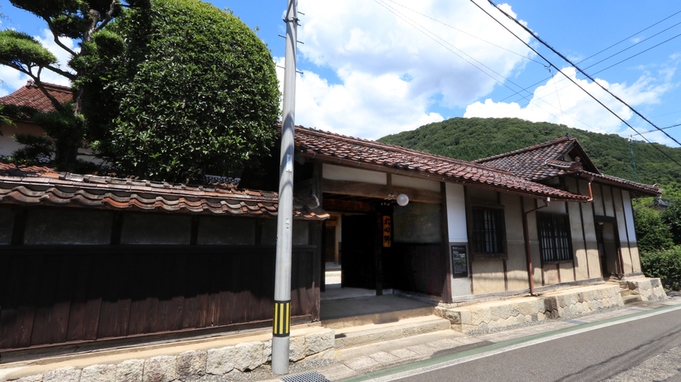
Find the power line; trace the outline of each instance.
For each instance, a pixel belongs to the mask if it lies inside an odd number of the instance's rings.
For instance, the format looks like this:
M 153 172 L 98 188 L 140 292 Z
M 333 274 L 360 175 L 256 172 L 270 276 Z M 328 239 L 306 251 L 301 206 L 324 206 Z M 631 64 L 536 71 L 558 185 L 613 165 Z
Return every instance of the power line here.
M 516 86 L 521 89 L 522 87 L 493 69 L 462 51 L 458 49 L 441 37 L 425 28 L 385 3 L 381 0 L 375 0 L 376 3 L 382 6 L 399 18 L 406 22 L 419 31 L 434 41 L 483 73 L 499 84 L 518 94 L 518 92 L 507 85 L 505 81 L 506 81 Z M 504 81 L 501 81 L 472 62 L 469 59 L 477 63 L 504 80 Z M 469 57 L 467 59 L 463 56 Z M 527 99 L 526 95 L 524 98 Z
M 414 13 L 422 16 L 447 27 L 462 33 L 493 46 L 528 60 L 536 63 L 540 65 L 544 66 L 544 63 L 533 59 L 521 54 L 489 41 L 462 30 L 428 15 L 427 15 L 393 0 L 384 0 L 392 3 L 408 10 Z
M 507 78 L 481 62 L 455 47 L 450 43 L 444 39 L 394 8 L 384 2 L 389 1 L 400 6 L 444 25 L 448 25 L 437 20 L 431 17 L 411 9 L 392 0 L 375 0 L 376 3 L 382 6 L 387 10 L 413 27 L 426 36 L 445 48 L 489 77 L 499 84 L 507 88 L 525 100 L 531 101 L 528 96 L 524 96 L 519 92 L 528 90 L 524 89 L 519 91 L 512 88 L 505 83 L 494 77 L 478 66 L 460 55 L 463 54 L 503 79 L 516 86 L 521 89 L 523 87 Z M 558 118 L 554 113 L 545 109 L 538 105 L 535 106 L 545 111 L 552 116 Z M 589 126 L 589 124 L 573 116 L 569 116 L 574 120 L 581 122 L 584 126 Z M 547 67 L 545 64 L 535 60 L 531 60 L 540 64 L 545 67 Z M 556 108 L 547 102 L 544 101 L 549 106 Z M 529 96 L 532 93 L 527 92 Z M 459 29 L 449 26 L 457 30 Z M 461 54 L 457 53 L 458 50 Z
M 669 138 L 681 147 L 681 143 L 670 135 L 662 130 L 650 120 L 649 120 L 634 108 L 617 96 L 572 62 L 566 57 L 551 46 L 525 26 L 509 15 L 504 11 L 496 6 L 491 0 L 487 1 L 508 18 L 529 33 L 536 39 L 568 63 L 598 86 L 609 94 L 614 98 L 627 107 L 633 112 L 658 130 L 662 132 Z M 602 103 L 598 101 L 602 106 L 606 108 L 628 126 L 633 129 L 635 128 L 632 127 L 616 114 Z M 470 1 L 475 4 L 473 0 Z M 586 91 L 580 86 L 582 90 Z M 592 98 L 596 99 L 593 95 Z
M 518 36 L 488 12 L 479 5 L 474 0 L 470 0 L 472 3 L 514 36 L 535 52 L 540 57 L 561 73 L 564 77 L 568 79 L 598 103 L 635 132 L 640 135 L 638 131 L 632 126 L 609 108 L 575 81 L 564 73 L 550 61 L 536 50 L 526 43 Z M 681 167 L 681 164 L 658 147 L 655 145 L 651 145 L 654 147 L 673 162 Z M 548 47 L 549 46 L 521 24 L 516 21 L 522 28 L 540 41 L 540 42 Z M 502 10 L 497 7 L 491 0 L 488 0 L 493 6 L 507 17 L 514 21 L 513 19 Z M 569 62 L 569 60 L 549 47 L 553 51 L 562 58 Z M 646 142 L 651 143 L 645 137 L 641 136 Z
M 655 26 L 659 24 L 680 13 L 681 13 L 681 10 L 680 10 L 665 18 L 627 37 L 617 42 L 586 58 L 577 63 L 581 63 L 606 51 L 613 47 L 618 45 Z M 677 25 L 679 24 L 674 24 Z
M 604 52 L 614 47 L 659 24 L 671 18 L 676 15 L 681 13 L 681 11 L 678 11 L 663 19 L 658 21 L 651 25 L 638 31 L 631 35 L 599 51 L 584 59 L 580 60 L 577 64 L 579 64 Z M 679 22 L 670 27 L 632 45 L 616 53 L 585 68 L 588 69 L 604 61 L 638 45 L 680 24 Z M 672 39 L 670 39 L 655 46 L 631 56 L 625 59 L 598 71 L 599 72 L 592 73 L 595 75 L 622 63 L 628 60 L 667 42 Z M 526 91 L 552 78 L 550 76 L 524 88 L 522 91 Z M 513 94 L 508 96 L 500 101 L 500 103 L 516 95 L 520 95 L 518 91 Z M 679 36 L 676 36 L 672 38 L 673 39 Z M 562 88 L 558 90 L 564 89 Z

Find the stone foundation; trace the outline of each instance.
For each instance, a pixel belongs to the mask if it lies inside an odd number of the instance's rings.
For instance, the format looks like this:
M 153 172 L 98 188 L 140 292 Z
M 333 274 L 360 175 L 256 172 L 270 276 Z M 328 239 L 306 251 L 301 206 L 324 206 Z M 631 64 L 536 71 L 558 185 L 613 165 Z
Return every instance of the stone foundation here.
M 259 375 L 269 373 L 269 362 L 271 362 L 271 340 L 239 343 L 233 346 L 204 350 L 192 350 L 172 355 L 162 355 L 144 359 L 129 359 L 116 364 L 96 364 L 82 368 L 68 367 L 52 370 L 40 374 L 5 380 L 20 382 L 155 382 L 250 380 Z M 330 329 L 322 329 L 315 332 L 298 335 L 292 333 L 290 344 L 290 361 L 297 363 L 314 363 L 320 365 L 325 365 L 336 360 L 334 347 L 335 331 Z
M 435 314 L 447 319 L 451 322 L 452 329 L 466 334 L 478 334 L 504 330 L 553 319 L 576 317 L 582 315 L 620 308 L 624 305 L 620 292 L 620 287 L 615 284 L 603 284 L 554 291 L 535 297 L 524 297 L 470 304 L 466 306 L 453 307 L 442 305 L 436 307 Z
M 640 296 L 641 301 L 663 301 L 667 299 L 667 296 L 662 286 L 661 280 L 658 278 L 633 278 L 620 281 L 620 288 L 630 290 L 631 294 Z

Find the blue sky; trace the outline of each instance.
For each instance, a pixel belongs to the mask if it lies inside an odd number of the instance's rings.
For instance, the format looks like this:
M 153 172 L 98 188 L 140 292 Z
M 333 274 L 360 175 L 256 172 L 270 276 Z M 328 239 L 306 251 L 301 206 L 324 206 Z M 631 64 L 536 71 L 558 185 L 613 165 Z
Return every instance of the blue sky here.
M 633 131 L 566 78 L 563 74 L 573 79 L 639 132 L 654 130 L 652 126 L 507 19 L 484 0 L 474 0 L 519 36 L 520 41 L 468 0 L 340 0 L 335 2 L 299 0 L 300 17 L 298 63 L 296 103 L 296 123 L 353 136 L 372 139 L 454 117 L 517 117 L 533 121 L 547 121 L 592 131 L 630 136 Z M 644 2 L 633 0 L 555 0 L 549 1 L 509 0 L 499 5 L 658 127 L 662 128 L 681 123 L 681 79 L 677 69 L 681 63 L 681 3 L 671 0 Z M 213 4 L 219 8 L 229 8 L 258 34 L 269 47 L 276 62 L 283 66 L 284 40 L 277 35 L 285 34 L 283 18 L 287 0 L 214 0 Z M 0 26 L 26 32 L 48 42 L 44 24 L 27 13 L 13 7 L 8 0 L 0 0 L 0 10 L 6 17 Z M 9 68 L 0 68 L 0 95 L 7 94 L 26 82 Z M 658 132 L 643 134 L 649 140 L 678 148 L 678 143 Z M 523 44 L 520 40 L 533 47 L 560 70 L 563 75 Z M 664 130 L 681 142 L 681 126 Z

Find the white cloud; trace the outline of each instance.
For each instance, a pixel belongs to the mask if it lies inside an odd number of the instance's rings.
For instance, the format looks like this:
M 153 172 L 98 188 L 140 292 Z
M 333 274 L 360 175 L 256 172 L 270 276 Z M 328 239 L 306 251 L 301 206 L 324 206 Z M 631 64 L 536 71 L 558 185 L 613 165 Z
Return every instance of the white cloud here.
M 299 57 L 321 67 L 333 70 L 341 83 L 330 84 L 311 71 L 298 77 L 296 115 L 298 123 L 366 138 L 377 138 L 384 135 L 415 128 L 425 123 L 442 120 L 442 116 L 428 111 L 437 98 L 446 107 L 462 107 L 491 92 L 498 83 L 492 77 L 502 81 L 524 65 L 532 54 L 526 47 L 468 1 L 445 1 L 425 0 L 418 2 L 379 0 L 371 2 L 360 0 L 346 0 L 338 2 L 325 2 L 301 0 L 298 7 L 302 12 L 298 38 L 305 43 L 299 46 Z M 518 27 L 509 23 L 508 27 L 529 39 Z M 504 8 L 512 14 L 509 6 Z
M 0 66 L 0 77 L 3 81 L 0 84 L 0 97 L 12 92 L 25 85 L 30 78 L 24 74 L 12 68 L 5 66 Z M 57 65 L 60 69 L 71 71 L 68 67 L 67 63 L 70 58 L 69 54 L 55 43 L 49 29 L 43 29 L 43 36 L 34 36 L 40 43 L 56 56 L 59 61 Z M 69 86 L 71 82 L 64 77 L 48 70 L 43 70 L 41 74 L 41 79 L 45 82 Z M 71 49 L 76 49 L 76 45 L 75 41 L 67 38 L 60 39 L 65 45 Z
M 428 98 L 424 96 L 414 98 L 410 96 L 407 82 L 393 75 L 371 76 L 365 73 L 351 72 L 339 72 L 343 84 L 332 84 L 313 72 L 296 75 L 296 124 L 363 138 L 376 139 L 386 135 L 414 128 L 427 123 L 442 121 L 443 117 L 436 113 L 429 113 L 425 111 L 428 107 Z M 280 86 L 283 86 L 283 69 L 277 68 Z M 284 66 L 284 59 L 278 59 L 277 65 Z
M 557 73 L 543 85 L 536 88 L 532 98 L 524 107 L 516 103 L 493 102 L 490 98 L 482 102 L 475 102 L 467 107 L 464 117 L 514 117 L 536 122 L 543 121 L 561 124 L 585 130 L 602 133 L 616 133 L 628 136 L 633 132 L 616 117 L 593 99 L 580 88 L 564 78 L 562 74 Z M 672 89 L 672 85 L 664 81 L 660 82 L 647 74 L 643 74 L 637 81 L 630 85 L 623 83 L 609 83 L 603 80 L 595 79 L 602 85 L 634 108 L 659 102 L 661 96 Z M 570 67 L 561 71 L 594 96 L 610 109 L 626 121 L 630 121 L 634 114 L 629 108 L 614 98 L 593 82 L 577 78 L 575 69 Z

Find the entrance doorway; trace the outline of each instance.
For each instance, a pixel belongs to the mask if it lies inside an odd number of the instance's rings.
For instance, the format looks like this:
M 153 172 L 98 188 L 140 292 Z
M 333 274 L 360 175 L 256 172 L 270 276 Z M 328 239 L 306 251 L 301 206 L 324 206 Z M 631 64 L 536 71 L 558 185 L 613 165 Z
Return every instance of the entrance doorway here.
M 376 289 L 375 233 L 375 218 L 371 215 L 350 215 L 342 217 L 343 249 L 343 257 L 341 263 L 341 273 L 342 277 L 341 284 L 343 288 L 348 287 L 355 288 L 372 289 Z
M 600 264 L 603 277 L 608 278 L 612 276 L 616 276 L 623 273 L 621 270 L 621 263 L 619 257 L 620 249 L 620 245 L 617 232 L 616 222 L 612 221 L 615 218 L 608 218 L 602 217 L 596 219 L 596 230 Z

